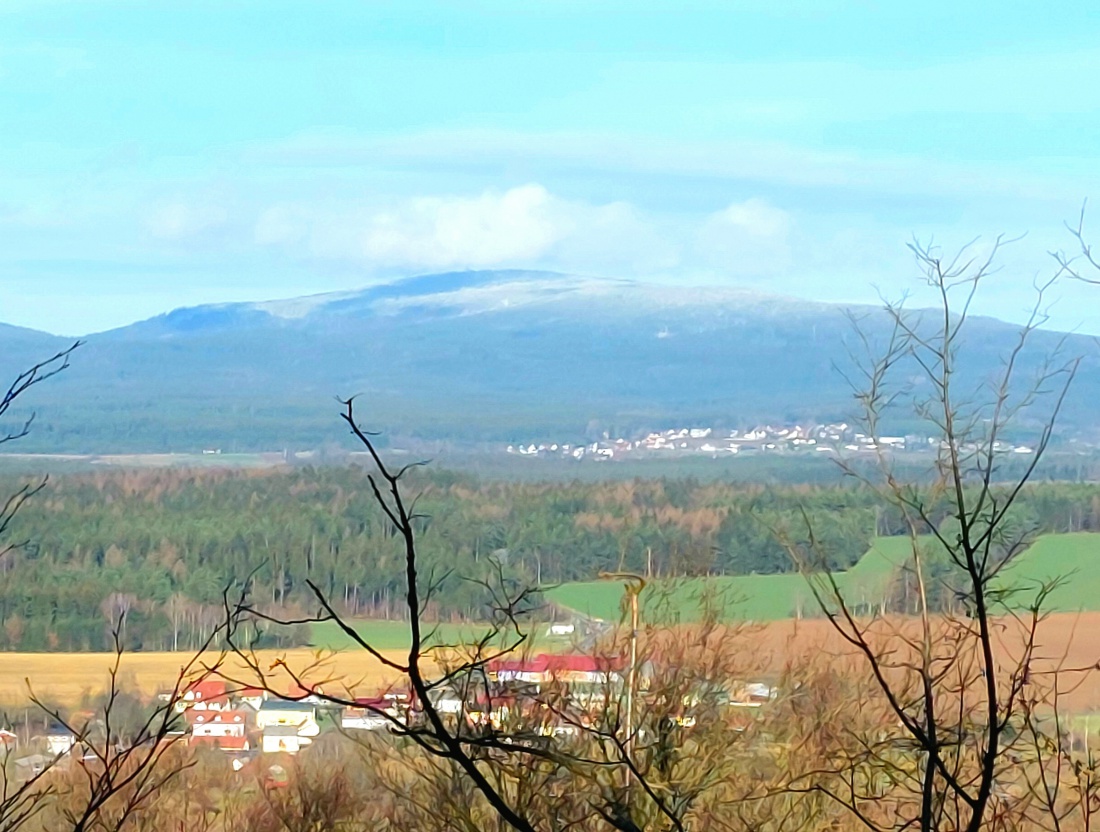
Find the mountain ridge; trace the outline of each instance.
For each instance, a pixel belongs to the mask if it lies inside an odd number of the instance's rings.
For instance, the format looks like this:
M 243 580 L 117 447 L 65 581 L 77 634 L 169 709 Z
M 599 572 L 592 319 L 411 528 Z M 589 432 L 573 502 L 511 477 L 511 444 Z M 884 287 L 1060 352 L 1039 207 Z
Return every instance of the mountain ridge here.
M 88 332 L 75 337 L 84 338 L 122 333 L 133 328 L 165 321 L 186 320 L 200 313 L 215 318 L 221 315 L 263 313 L 282 320 L 300 320 L 320 311 L 347 310 L 365 302 L 383 302 L 433 296 L 440 298 L 452 297 L 460 293 L 499 291 L 518 288 L 540 279 L 543 292 L 596 290 L 602 295 L 617 290 L 677 303 L 690 296 L 696 301 L 705 295 L 710 302 L 739 300 L 760 303 L 780 303 L 818 308 L 877 308 L 868 304 L 826 302 L 744 288 L 694 284 L 682 285 L 537 270 L 510 269 L 506 270 L 470 270 L 416 275 L 354 289 L 342 290 L 258 301 L 213 302 L 173 308 L 162 313 L 105 330 Z M 0 328 L 71 340 L 72 336 L 0 322 Z M 459 279 L 465 280 L 457 285 L 440 285 Z
M 212 304 L 181 308 L 86 338 L 69 371 L 35 390 L 40 430 L 26 441 L 42 448 L 85 452 L 312 447 L 343 440 L 333 411 L 334 398 L 362 392 L 371 425 L 395 436 L 500 442 L 535 436 L 579 436 L 606 431 L 626 432 L 685 423 L 749 425 L 755 422 L 842 418 L 851 407 L 851 394 L 835 368 L 848 360 L 852 326 L 844 311 L 857 312 L 873 341 L 885 336 L 889 321 L 878 307 L 808 301 L 735 288 L 680 287 L 577 275 L 512 270 L 451 272 L 422 275 L 356 290 L 269 301 Z M 976 319 L 965 352 L 974 381 L 989 375 L 1018 332 L 1018 327 L 991 319 Z M 0 328 L 0 347 L 10 374 L 66 339 L 33 331 Z M 1070 348 L 1092 355 L 1081 367 L 1082 394 L 1069 403 L 1067 422 L 1078 427 L 1089 424 L 1088 397 L 1100 395 L 1100 372 L 1091 338 L 1069 335 Z M 1063 335 L 1041 330 L 1033 334 L 1035 357 L 1055 348 Z

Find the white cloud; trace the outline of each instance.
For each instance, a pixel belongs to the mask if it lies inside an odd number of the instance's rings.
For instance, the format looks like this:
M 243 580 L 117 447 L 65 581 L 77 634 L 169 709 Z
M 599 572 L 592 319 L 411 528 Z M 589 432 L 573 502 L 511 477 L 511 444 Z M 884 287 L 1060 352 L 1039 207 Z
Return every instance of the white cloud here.
M 573 231 L 571 212 L 561 201 L 555 199 L 541 185 L 531 184 L 511 189 L 502 193 L 487 192 L 475 197 L 421 197 L 409 201 L 395 210 L 379 213 L 370 218 L 363 231 L 361 244 L 363 256 L 369 261 L 381 265 L 408 265 L 430 267 L 468 266 L 481 267 L 541 258 L 553 245 Z
M 719 231 L 731 230 L 761 239 L 785 237 L 790 227 L 790 218 L 786 212 L 773 206 L 762 200 L 753 198 L 740 203 L 733 203 L 725 209 L 712 215 L 707 224 Z
M 474 195 L 424 195 L 379 206 L 350 200 L 324 203 L 278 203 L 262 212 L 254 228 L 254 241 L 260 245 L 281 247 L 308 259 L 348 261 L 369 269 L 389 271 L 444 268 L 537 267 L 587 271 L 648 270 L 669 266 L 677 261 L 676 249 L 657 224 L 626 202 L 615 202 L 599 205 L 560 198 L 536 182 L 502 190 L 490 190 Z
M 742 202 L 734 203 L 710 216 L 704 221 L 697 234 L 695 250 L 702 262 L 735 278 L 749 279 L 782 275 L 790 269 L 792 259 L 790 245 L 792 221 L 788 213 L 760 199 L 752 198 Z

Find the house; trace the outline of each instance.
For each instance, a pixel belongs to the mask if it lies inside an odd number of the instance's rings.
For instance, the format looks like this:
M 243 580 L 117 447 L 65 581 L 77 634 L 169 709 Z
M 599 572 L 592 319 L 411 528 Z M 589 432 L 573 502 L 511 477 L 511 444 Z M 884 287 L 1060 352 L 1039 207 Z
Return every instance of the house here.
M 776 699 L 779 692 L 774 688 L 764 683 L 758 682 L 745 683 L 741 682 L 733 684 L 730 694 L 730 705 L 736 707 L 743 707 L 758 708 Z
M 375 712 L 361 708 L 346 708 L 341 715 L 341 727 L 346 730 L 381 730 L 386 728 L 392 723 L 387 718 Z
M 356 706 L 343 709 L 341 717 L 341 726 L 346 729 L 359 730 L 375 730 L 393 725 L 394 719 L 406 725 L 412 705 L 409 692 L 392 690 L 373 697 L 357 697 L 354 701 Z M 461 703 L 453 692 L 449 689 L 440 696 L 433 696 L 432 700 L 438 711 L 445 713 L 456 713 L 461 710 Z
M 34 754 L 15 760 L 14 770 L 15 780 L 20 783 L 24 783 L 46 772 L 55 761 L 54 757 L 41 754 Z
M 262 749 L 264 753 L 280 753 L 297 754 L 304 745 L 308 745 L 312 740 L 299 734 L 297 728 L 291 725 L 272 725 L 264 728 L 262 736 Z
M 323 689 L 321 685 L 305 686 L 295 682 L 287 693 L 285 698 L 301 702 L 313 704 L 324 704 L 325 702 Z
M 257 728 L 263 731 L 273 727 L 293 727 L 300 736 L 313 737 L 320 733 L 317 717 L 316 707 L 311 703 L 286 700 L 266 700 L 255 714 Z
M 61 756 L 69 753 L 77 743 L 77 736 L 71 729 L 63 725 L 55 723 L 48 727 L 45 736 L 48 753 L 55 757 Z
M 202 679 L 187 686 L 176 706 L 178 710 L 183 711 L 190 708 L 198 710 L 229 710 L 231 706 L 226 681 L 219 679 Z
M 201 740 L 209 738 L 242 738 L 246 736 L 248 725 L 248 715 L 243 711 L 219 711 L 190 709 L 187 713 L 187 720 L 191 728 L 191 740 Z
M 383 697 L 375 698 L 356 698 L 357 707 L 349 707 L 344 709 L 341 716 L 341 727 L 347 730 L 378 730 L 386 727 L 392 723 L 382 714 L 398 715 L 392 712 L 391 702 Z
M 474 701 L 470 703 L 466 715 L 467 721 L 472 725 L 493 728 L 499 730 L 509 717 L 521 705 L 515 696 L 489 696 L 482 694 L 474 698 Z
M 490 664 L 489 669 L 490 680 L 503 683 L 516 682 L 538 685 L 554 683 L 569 684 L 602 685 L 621 679 L 622 662 L 618 658 L 571 655 L 542 654 L 530 659 L 504 659 Z
M 209 735 L 191 736 L 188 744 L 195 747 L 211 747 L 227 752 L 247 752 L 251 750 L 252 746 L 250 739 L 246 736 Z
M 429 695 L 430 700 L 436 711 L 441 714 L 458 715 L 464 710 L 465 704 L 459 692 L 449 686 L 432 689 Z
M 265 689 L 249 686 L 244 686 L 233 691 L 233 696 L 239 704 L 248 706 L 254 710 L 259 710 L 262 705 L 269 697 L 268 693 Z

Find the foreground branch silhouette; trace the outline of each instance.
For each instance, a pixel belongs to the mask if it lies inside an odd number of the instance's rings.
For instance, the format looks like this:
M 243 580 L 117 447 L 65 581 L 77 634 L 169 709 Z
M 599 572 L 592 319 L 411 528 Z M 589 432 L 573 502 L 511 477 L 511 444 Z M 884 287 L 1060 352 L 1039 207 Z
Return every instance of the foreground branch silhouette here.
M 366 481 L 378 507 L 390 523 L 401 558 L 409 639 L 408 651 L 398 660 L 363 637 L 314 583 L 309 584 L 319 607 L 316 615 L 287 619 L 249 602 L 226 606 L 228 643 L 249 671 L 229 680 L 236 685 L 259 685 L 280 698 L 304 699 L 364 710 L 387 722 L 391 734 L 422 751 L 420 761 L 401 756 L 404 768 L 422 775 L 422 787 L 437 796 L 423 799 L 419 805 L 433 807 L 462 782 L 472 790 L 450 811 L 466 813 L 472 829 L 490 821 L 518 830 L 614 828 L 626 832 L 655 828 L 686 830 L 707 800 L 729 799 L 739 758 L 736 751 L 753 734 L 722 711 L 713 697 L 738 672 L 731 668 L 741 659 L 732 642 L 744 636 L 738 628 L 701 623 L 689 643 L 666 638 L 655 628 L 635 638 L 620 632 L 593 648 L 595 665 L 604 668 L 605 681 L 580 702 L 567 685 L 545 684 L 537 692 L 494 680 L 493 667 L 503 660 L 527 654 L 529 620 L 537 588 L 511 583 L 500 563 L 493 563 L 486 577 L 472 576 L 486 599 L 486 628 L 464 645 L 438 645 L 423 613 L 444 576 L 423 573 L 417 550 L 418 525 L 424 520 L 404 491 L 406 477 L 416 464 L 391 469 L 371 435 L 358 424 L 353 401 L 346 401 L 341 416 L 372 462 Z M 310 667 L 264 666 L 254 649 L 258 627 L 334 622 L 352 643 L 398 677 L 410 698 L 408 711 L 396 711 L 383 703 L 358 697 L 321 663 Z M 661 666 L 647 673 L 645 697 L 613 670 L 627 660 L 631 645 L 638 654 L 630 666 Z M 409 784 L 401 779 L 393 791 L 409 805 Z M 452 697 L 446 710 L 440 705 L 443 695 Z
M 965 248 L 949 259 L 930 246 L 912 245 L 919 268 L 939 301 L 933 317 L 887 303 L 889 335 L 877 344 L 859 320 L 853 319 L 859 343 L 853 389 L 860 408 L 859 427 L 875 444 L 874 464 L 841 458 L 842 472 L 874 491 L 907 533 L 910 555 L 898 568 L 915 601 L 917 617 L 858 614 L 833 572 L 808 520 L 798 545 L 791 534 L 777 530 L 809 581 L 820 608 L 874 682 L 872 699 L 861 706 L 880 710 L 891 730 L 854 731 L 832 765 L 791 786 L 826 793 L 869 829 L 957 830 L 967 832 L 1032 823 L 1052 829 L 1088 820 L 1095 799 L 1096 760 L 1072 753 L 1060 718 L 1059 701 L 1069 687 L 1082 684 L 1094 667 L 1066 667 L 1063 657 L 1042 655 L 1039 635 L 1057 579 L 1029 587 L 1013 584 L 1009 566 L 1034 538 L 1035 526 L 1012 513 L 1017 499 L 1037 470 L 1082 357 L 1064 355 L 1064 340 L 1037 356 L 1030 342 L 1046 320 L 1045 301 L 1060 274 L 1036 285 L 1035 306 L 997 374 L 989 379 L 967 378 L 965 355 L 973 347 L 969 314 L 980 287 L 990 278 L 1004 240 L 998 239 L 984 258 Z M 925 426 L 935 443 L 927 472 L 915 478 L 899 475 L 893 457 L 878 439 L 900 410 Z M 1013 478 L 1002 473 L 1014 452 L 1009 433 L 1026 418 L 1035 425 L 1027 465 Z

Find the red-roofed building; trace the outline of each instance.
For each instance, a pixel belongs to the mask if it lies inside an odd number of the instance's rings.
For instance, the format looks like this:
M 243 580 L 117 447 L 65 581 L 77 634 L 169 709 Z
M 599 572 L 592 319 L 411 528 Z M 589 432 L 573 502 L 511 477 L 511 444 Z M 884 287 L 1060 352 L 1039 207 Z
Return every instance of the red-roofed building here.
M 191 738 L 218 737 L 244 737 L 247 732 L 249 722 L 247 713 L 243 711 L 221 711 L 189 709 L 186 718 L 191 728 Z
M 187 686 L 177 706 L 181 710 L 187 709 L 204 710 L 229 710 L 231 706 L 226 681 L 219 679 L 204 679 Z
M 542 654 L 530 659 L 503 659 L 489 665 L 490 678 L 498 682 L 517 682 L 540 685 L 555 682 L 570 684 L 604 684 L 621 678 L 623 663 L 619 658 L 598 656 Z
M 251 743 L 247 736 L 199 736 L 190 738 L 189 744 L 193 746 L 218 748 L 223 751 L 247 751 L 251 750 Z
M 323 689 L 321 684 L 312 685 L 308 683 L 304 685 L 297 683 L 292 683 L 286 695 L 286 699 L 314 704 L 319 704 L 323 702 Z

